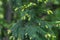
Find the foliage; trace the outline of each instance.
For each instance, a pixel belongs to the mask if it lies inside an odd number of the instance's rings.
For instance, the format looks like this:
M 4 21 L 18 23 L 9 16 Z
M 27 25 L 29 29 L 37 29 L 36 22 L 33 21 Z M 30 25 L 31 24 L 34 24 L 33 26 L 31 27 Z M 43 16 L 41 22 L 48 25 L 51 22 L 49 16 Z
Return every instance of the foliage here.
M 49 8 L 46 8 L 46 4 L 45 4 L 45 1 L 43 0 L 42 1 L 39 1 L 39 0 L 33 0 L 33 1 L 29 1 L 27 2 L 27 0 L 23 1 L 21 0 L 18 2 L 18 0 L 16 1 L 16 6 L 19 6 L 15 8 L 15 12 L 16 12 L 20 14 L 20 21 L 19 21 L 12 27 L 12 36 L 14 36 L 15 38 L 18 38 L 16 40 L 20 38 L 21 40 L 55 40 L 56 36 L 54 33 L 52 29 L 52 27 L 54 26 L 49 24 L 49 22 L 53 21 L 54 19 L 53 19 L 54 17 L 53 16 L 55 16 L 55 14 L 52 12 L 52 10 L 50 10 Z M 59 17 L 57 16 L 57 17 Z M 21 2 L 20 1 L 21 1 Z M 18 3 L 17 2 L 18 2 Z M 19 4 L 20 3 L 20 4 Z M 56 21 L 56 20 L 55 21 Z
M 12 17 L 12 21 L 9 25 L 4 18 L 4 16 L 5 18 L 4 13 L 6 10 L 3 9 L 2 6 L 4 2 L 7 3 L 10 1 L 8 0 L 4 1 L 4 0 L 3 1 L 1 0 L 0 3 L 1 7 L 0 5 L 0 15 L 1 13 L 0 17 L 1 15 L 0 20 L 1 18 L 0 22 L 1 20 L 0 24 L 4 25 L 2 26 L 0 26 L 0 39 L 4 40 L 3 39 L 3 35 L 6 35 L 4 36 L 8 35 L 9 40 L 59 40 L 59 35 L 60 31 L 59 33 L 60 27 L 60 18 L 59 20 L 60 16 L 60 5 L 59 0 L 10 0 L 11 4 L 10 6 L 12 6 L 12 13 L 13 13 Z M 3 29 L 5 28 L 9 28 L 7 30 Z M 14 22 L 17 21 L 16 23 Z

